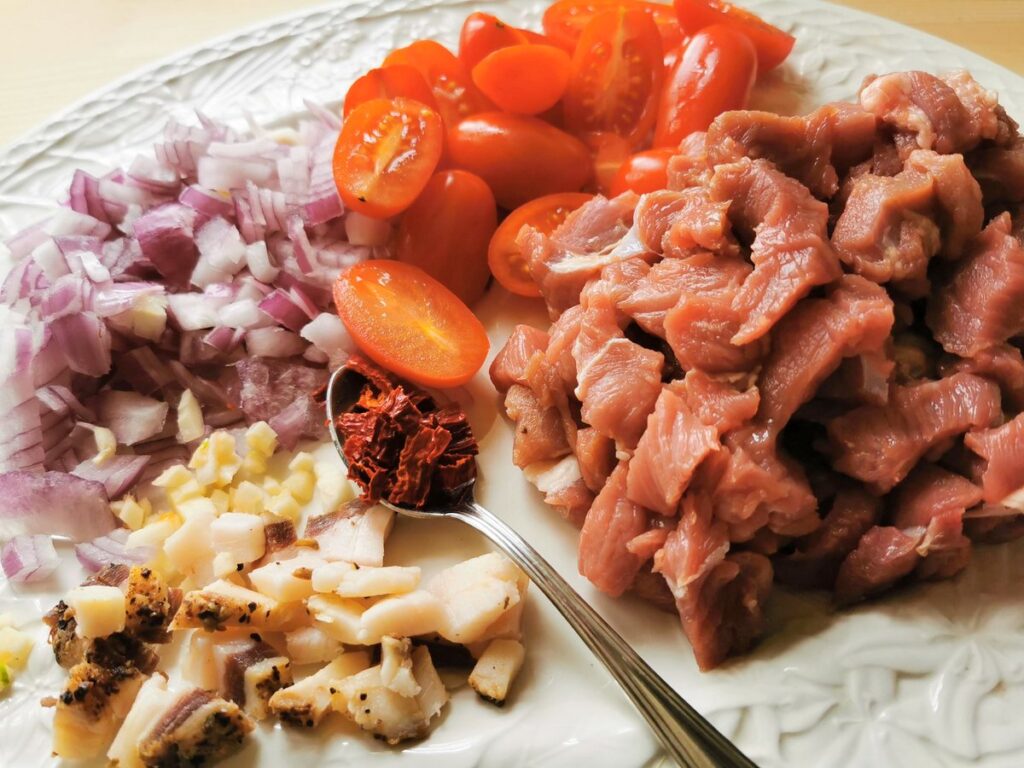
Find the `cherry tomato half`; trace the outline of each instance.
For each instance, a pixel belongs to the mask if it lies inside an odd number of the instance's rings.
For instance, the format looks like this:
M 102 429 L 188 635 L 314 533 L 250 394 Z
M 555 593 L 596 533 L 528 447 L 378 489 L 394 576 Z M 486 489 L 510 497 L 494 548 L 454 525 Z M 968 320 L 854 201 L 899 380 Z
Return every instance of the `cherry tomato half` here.
M 592 171 L 590 154 L 586 146 L 576 138 L 536 118 L 497 112 L 478 114 L 463 120 L 448 133 L 448 155 L 453 166 L 467 170 L 483 178 L 491 188 L 499 205 L 507 209 L 513 209 L 533 198 L 558 192 L 579 191 L 590 179 Z
M 705 130 L 718 115 L 725 111 L 745 108 L 758 72 L 755 49 L 747 36 L 726 25 L 712 25 L 696 33 L 666 79 L 662 94 L 654 141 L 654 147 L 678 147 L 680 141 L 693 132 Z
M 484 57 L 497 50 L 509 46 L 526 44 L 530 42 L 525 32 L 505 23 L 493 15 L 481 12 L 473 12 L 465 19 L 460 33 L 458 57 L 470 72 Z
M 572 74 L 564 99 L 566 127 L 573 132 L 601 131 L 617 133 L 636 146 L 646 138 L 655 121 L 663 73 L 663 53 L 656 25 L 650 16 L 636 9 L 620 7 L 597 14 L 588 22 L 581 35 L 572 59 Z
M 406 65 L 395 65 L 370 70 L 351 85 L 345 97 L 343 112 L 345 118 L 360 104 L 375 98 L 388 98 L 403 97 L 413 99 L 435 109 L 437 105 L 430 87 L 418 70 Z
M 630 156 L 632 149 L 628 141 L 613 133 L 603 132 L 590 132 L 580 136 L 581 140 L 591 149 L 593 161 L 594 175 L 594 186 L 598 192 L 605 195 L 609 194 L 614 180 L 623 164 Z
M 754 45 L 757 51 L 759 71 L 763 73 L 779 65 L 787 58 L 795 43 L 795 37 L 769 24 L 754 14 L 723 0 L 673 0 L 680 25 L 687 34 L 692 35 L 704 28 L 716 24 L 725 24 L 745 34 Z
M 557 0 L 545 12 L 542 23 L 546 34 L 554 44 L 561 46 L 572 54 L 584 27 L 597 13 L 616 8 L 632 8 L 641 10 L 653 18 L 661 35 L 664 49 L 669 50 L 681 44 L 683 40 L 683 32 L 671 7 L 657 2 L 642 2 L 638 0 Z
M 360 262 L 344 271 L 335 282 L 333 294 L 337 312 L 359 348 L 375 362 L 398 375 L 423 386 L 454 387 L 466 383 L 483 364 L 490 346 L 486 331 L 474 314 L 453 293 L 416 266 L 386 259 Z
M 478 176 L 462 170 L 447 170 L 436 173 L 430 180 L 417 200 L 404 214 L 397 234 L 395 257 L 400 261 L 416 265 L 438 280 L 469 306 L 477 301 L 485 291 L 490 274 L 487 262 L 488 245 L 497 226 L 497 213 L 494 197 L 488 185 Z
M 644 151 L 633 155 L 622 165 L 612 184 L 610 193 L 613 197 L 630 190 L 640 194 L 664 189 L 667 185 L 667 166 L 670 159 L 675 153 L 675 149 L 664 148 Z
M 333 154 L 333 176 L 340 195 L 346 207 L 374 218 L 387 218 L 407 208 L 419 195 L 437 166 L 443 148 L 444 132 L 441 119 L 435 111 L 417 101 L 403 98 L 373 99 L 356 107 L 344 122 Z
M 541 293 L 531 277 L 528 264 L 522 252 L 515 243 L 523 226 L 530 225 L 547 235 L 562 223 L 569 214 L 591 199 L 592 195 L 581 193 L 563 193 L 541 197 L 524 204 L 510 213 L 498 228 L 491 240 L 488 252 L 488 261 L 492 274 L 501 285 L 514 294 L 530 297 L 540 297 Z
M 521 44 L 501 48 L 487 55 L 472 70 L 473 81 L 488 98 L 504 111 L 532 115 L 547 111 L 556 105 L 565 92 L 570 77 L 571 59 L 563 49 L 548 45 Z
M 384 60 L 384 67 L 401 64 L 411 66 L 419 71 L 433 91 L 439 113 L 449 128 L 464 117 L 494 108 L 472 82 L 469 72 L 461 61 L 444 46 L 432 40 L 420 40 L 390 53 Z

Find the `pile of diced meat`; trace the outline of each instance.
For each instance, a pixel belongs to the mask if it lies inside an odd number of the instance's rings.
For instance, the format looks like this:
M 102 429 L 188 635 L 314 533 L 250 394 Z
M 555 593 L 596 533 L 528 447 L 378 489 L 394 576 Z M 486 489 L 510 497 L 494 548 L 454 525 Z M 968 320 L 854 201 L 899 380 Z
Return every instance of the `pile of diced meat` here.
M 549 236 L 527 227 L 518 237 L 554 321 L 548 331 L 518 325 L 490 370 L 515 426 L 513 460 L 566 518 L 581 526 L 579 570 L 602 591 L 616 596 L 628 591 L 675 606 L 702 670 L 749 649 L 763 631 L 765 603 L 773 582 L 832 590 L 843 605 L 869 597 L 908 580 L 951 578 L 969 561 L 972 541 L 1005 541 L 1024 532 L 1024 361 L 1018 341 L 1024 329 L 1024 140 L 993 94 L 963 71 L 944 77 L 910 71 L 867 79 L 855 103 L 831 103 L 802 118 L 750 111 L 723 113 L 708 130 L 685 140 L 670 163 L 668 190 L 592 200 Z

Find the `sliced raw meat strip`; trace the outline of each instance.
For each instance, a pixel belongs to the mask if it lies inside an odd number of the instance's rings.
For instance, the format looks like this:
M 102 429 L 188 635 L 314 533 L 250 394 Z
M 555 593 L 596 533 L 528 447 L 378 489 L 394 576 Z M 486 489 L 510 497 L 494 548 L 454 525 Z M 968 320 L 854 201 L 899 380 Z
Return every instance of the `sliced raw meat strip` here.
M 891 521 L 894 526 L 901 529 L 919 527 L 926 528 L 933 518 L 956 510 L 961 515 L 982 500 L 982 489 L 966 478 L 933 464 L 924 463 L 919 465 L 894 492 L 891 511 Z
M 883 349 L 866 352 L 856 356 L 844 359 L 835 373 L 824 382 L 818 392 L 818 396 L 839 401 L 853 405 L 869 404 L 874 405 L 883 405 L 888 402 L 889 392 L 896 364 L 889 352 Z
M 960 70 L 945 75 L 940 79 L 952 88 L 970 117 L 970 135 L 980 140 L 989 140 L 998 145 L 1006 145 L 1016 137 L 1016 124 L 1007 118 L 998 101 L 998 96 L 995 92 L 983 88 L 967 70 Z
M 964 531 L 970 539 L 978 542 L 995 544 L 1008 542 L 1024 536 L 1024 513 L 1019 509 L 998 505 L 991 505 L 987 504 L 968 511 L 964 516 Z
M 733 344 L 747 344 L 760 338 L 770 331 L 776 322 L 815 286 L 827 284 L 841 275 L 838 259 L 828 239 L 827 228 L 828 210 L 825 204 L 813 198 L 806 187 L 777 170 L 768 161 L 744 159 L 735 163 L 717 166 L 711 181 L 711 199 L 730 201 L 730 218 L 741 237 L 754 235 L 750 253 L 755 269 L 745 280 L 733 303 L 742 320 L 739 330 L 731 339 Z
M 982 350 L 969 359 L 955 359 L 941 363 L 939 369 L 943 376 L 960 371 L 971 373 L 991 379 L 999 385 L 1002 392 L 1004 405 L 1008 405 L 1015 411 L 1024 410 L 1024 357 L 1017 347 L 1004 343 Z
M 681 143 L 676 154 L 669 160 L 667 170 L 668 190 L 681 190 L 693 187 L 700 187 L 705 186 L 711 174 L 711 167 L 708 160 L 707 137 L 706 132 L 694 132 L 685 138 Z
M 505 407 L 509 417 L 515 422 L 513 452 L 513 464 L 522 468 L 539 461 L 558 459 L 570 453 L 570 446 L 567 440 L 561 416 L 555 408 L 542 406 L 534 392 L 524 386 L 515 384 L 508 391 L 505 398 Z
M 853 552 L 849 554 L 840 566 L 835 584 L 835 599 L 841 604 L 849 604 L 874 595 L 891 587 L 912 573 L 921 559 L 917 549 L 923 534 L 909 535 L 894 527 L 877 526 L 872 528 L 861 538 Z
M 690 410 L 705 424 L 715 428 L 717 435 L 723 435 L 743 425 L 753 419 L 758 409 L 760 397 L 756 386 L 742 392 L 730 383 L 699 370 L 693 370 L 688 372 L 683 380 L 672 382 L 668 387 L 680 396 Z
M 616 464 L 615 445 L 613 440 L 592 427 L 578 429 L 576 443 L 576 453 L 582 477 L 588 488 L 595 492 L 599 492 L 604 486 Z
M 1020 203 L 1024 201 L 1024 139 L 1017 139 L 1010 147 L 984 146 L 971 153 L 966 160 L 982 191 L 985 205 Z
M 626 494 L 626 481 L 629 462 L 622 462 L 616 467 L 605 486 L 594 500 L 584 522 L 579 542 L 579 572 L 603 592 L 613 596 L 621 596 L 631 585 L 645 560 L 628 550 L 628 543 L 648 529 L 649 511 L 629 500 Z
M 697 250 L 708 250 L 721 253 L 738 254 L 737 246 L 732 237 L 727 213 L 729 204 L 712 201 L 704 188 L 691 188 L 681 191 L 662 190 L 643 195 L 635 211 L 635 227 L 638 238 L 647 250 L 674 258 L 684 257 Z
M 648 417 L 646 429 L 639 441 L 630 463 L 627 481 L 627 494 L 632 501 L 665 516 L 676 515 L 677 506 L 697 467 L 711 453 L 720 449 L 717 430 L 697 417 L 682 398 L 666 386 L 659 396 L 653 413 Z
M 527 365 L 535 352 L 545 352 L 550 338 L 547 333 L 528 325 L 516 325 L 505 344 L 495 357 L 489 369 L 491 381 L 499 392 L 506 392 L 514 384 L 526 384 L 525 373 Z
M 965 439 L 966 446 L 986 462 L 982 473 L 981 480 L 984 501 L 991 504 L 1000 504 L 1017 508 L 1024 504 L 1024 498 L 1018 501 L 1015 494 L 1024 486 L 1024 414 L 1020 414 L 1010 421 L 996 428 L 973 432 L 967 435 Z
M 830 510 L 816 531 L 798 540 L 794 552 L 774 560 L 775 574 L 780 582 L 803 588 L 833 589 L 840 565 L 856 547 L 862 536 L 878 522 L 881 509 L 881 500 L 860 488 L 848 487 L 840 490 L 834 500 Z
M 563 312 L 548 330 L 549 340 L 545 353 L 545 360 L 556 369 L 568 392 L 574 390 L 577 384 L 576 362 L 572 352 L 573 346 L 580 331 L 580 323 L 582 316 L 582 307 L 576 305 Z
M 927 150 L 918 150 L 910 154 L 905 166 L 909 171 L 917 172 L 930 176 L 934 184 L 933 216 L 941 228 L 942 238 L 938 255 L 943 258 L 954 260 L 961 257 L 968 242 L 980 232 L 985 219 L 981 189 L 960 155 L 941 155 Z
M 1019 310 L 1024 303 L 1024 244 L 1012 232 L 1012 219 L 1005 213 L 992 220 L 984 230 L 971 244 L 965 257 L 947 283 L 929 299 L 927 321 L 937 340 L 947 352 L 968 358 L 987 348 L 1000 343 L 1024 331 L 1024 314 Z
M 832 420 L 828 425 L 829 438 L 835 458 L 834 465 L 836 469 L 865 483 L 879 492 L 887 492 L 903 480 L 918 461 L 936 446 L 973 428 L 984 428 L 997 423 L 1001 415 L 999 390 L 994 383 L 971 374 L 959 373 L 938 381 L 894 387 L 888 404 L 884 406 L 862 406 Z

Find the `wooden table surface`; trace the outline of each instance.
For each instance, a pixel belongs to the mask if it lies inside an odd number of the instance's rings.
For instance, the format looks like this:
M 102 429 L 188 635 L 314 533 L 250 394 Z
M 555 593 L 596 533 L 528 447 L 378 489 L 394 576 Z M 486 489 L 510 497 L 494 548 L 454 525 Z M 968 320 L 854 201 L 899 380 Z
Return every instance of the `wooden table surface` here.
M 320 5 L 321 0 L 140 0 L 0 0 L 0 16 L 4 21 L 0 49 L 0 146 L 13 140 L 49 116 L 113 80 L 185 47 L 303 7 Z M 899 21 L 952 41 L 1024 75 L 1024 0 L 836 0 L 841 3 Z

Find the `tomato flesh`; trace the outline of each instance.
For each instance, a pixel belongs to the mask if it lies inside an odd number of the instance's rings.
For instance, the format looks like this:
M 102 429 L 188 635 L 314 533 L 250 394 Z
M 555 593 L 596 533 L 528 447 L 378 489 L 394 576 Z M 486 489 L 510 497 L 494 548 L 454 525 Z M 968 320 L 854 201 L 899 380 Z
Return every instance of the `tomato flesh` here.
M 590 153 L 585 145 L 575 137 L 537 118 L 498 112 L 489 112 L 465 118 L 448 133 L 448 156 L 453 167 L 470 171 L 484 179 L 491 188 L 499 205 L 507 209 L 513 209 L 538 196 L 560 192 L 577 192 L 589 182 L 592 172 Z
M 640 10 L 652 17 L 662 38 L 663 48 L 669 50 L 678 46 L 683 40 L 683 32 L 671 7 L 657 2 L 642 2 L 638 0 L 557 0 L 545 12 L 542 23 L 546 34 L 553 43 L 566 49 L 570 53 L 574 51 L 583 29 L 593 16 L 603 11 L 618 8 L 631 8 Z
M 781 64 L 791 52 L 796 39 L 791 35 L 764 21 L 754 14 L 723 0 L 674 0 L 674 5 L 680 25 L 687 34 L 692 35 L 706 27 L 717 24 L 724 24 L 731 27 L 747 36 L 756 48 L 759 71 L 766 72 Z
M 418 101 L 436 110 L 436 103 L 431 89 L 421 74 L 415 69 L 406 65 L 396 65 L 373 69 L 355 81 L 347 92 L 344 103 L 343 113 L 346 118 L 358 105 L 375 98 L 387 98 L 404 97 Z
M 394 257 L 400 261 L 418 266 L 449 289 L 467 305 L 471 305 L 483 295 L 490 277 L 487 256 L 488 245 L 497 226 L 497 214 L 494 196 L 485 181 L 473 174 L 458 169 L 437 172 L 430 180 L 417 200 L 404 214 L 398 231 Z
M 463 63 L 444 46 L 432 40 L 421 40 L 392 52 L 385 58 L 384 66 L 403 64 L 417 69 L 431 87 L 440 113 L 446 125 L 450 127 L 464 117 L 493 108 L 489 101 L 483 96 L 472 82 L 469 72 Z
M 526 44 L 530 42 L 525 30 L 518 29 L 507 24 L 491 14 L 480 12 L 474 12 L 467 17 L 463 24 L 460 35 L 458 57 L 470 71 L 484 58 L 495 51 L 508 46 Z
M 627 191 L 632 191 L 638 194 L 643 194 L 667 188 L 667 166 L 670 159 L 676 153 L 674 149 L 663 148 L 644 151 L 633 155 L 622 165 L 612 184 L 611 196 L 616 196 Z
M 382 259 L 362 262 L 349 268 L 338 277 L 333 292 L 337 312 L 360 350 L 378 364 L 400 376 L 423 386 L 454 387 L 466 383 L 483 364 L 490 346 L 486 332 L 478 319 L 453 293 L 416 266 L 392 260 Z
M 757 61 L 755 49 L 747 37 L 733 28 L 725 25 L 712 25 L 696 33 L 666 79 L 663 91 L 654 140 L 655 147 L 677 147 L 684 138 L 693 132 L 705 130 L 718 115 L 725 111 L 745 108 L 757 76 Z
M 524 44 L 504 47 L 487 55 L 472 70 L 472 79 L 482 93 L 504 111 L 522 114 L 532 115 L 547 111 L 555 106 L 563 96 L 569 81 L 571 65 L 570 56 L 560 48 L 547 45 Z
M 523 226 L 530 225 L 547 235 L 561 224 L 570 213 L 592 199 L 592 195 L 584 193 L 563 193 L 541 197 L 526 203 L 510 213 L 501 224 L 492 237 L 488 251 L 488 262 L 495 279 L 511 293 L 528 297 L 540 297 L 541 293 L 531 276 L 526 258 L 515 242 Z
M 639 10 L 620 7 L 597 14 L 588 22 L 581 35 L 572 59 L 572 74 L 564 99 L 566 128 L 575 133 L 594 131 L 612 132 L 624 137 L 636 146 L 646 138 L 655 121 L 663 71 L 663 54 L 657 28 L 650 16 Z

